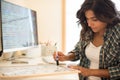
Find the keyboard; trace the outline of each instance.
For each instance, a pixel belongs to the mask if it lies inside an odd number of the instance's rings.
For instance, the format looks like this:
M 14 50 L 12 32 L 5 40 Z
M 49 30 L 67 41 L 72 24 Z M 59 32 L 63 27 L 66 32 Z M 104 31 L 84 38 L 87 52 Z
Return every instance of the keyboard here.
M 77 72 L 79 71 L 75 70 L 65 67 L 61 66 L 57 66 L 53 64 L 40 64 L 38 65 L 33 65 L 29 66 L 31 65 L 27 66 L 12 66 L 0 67 L 0 77 L 3 78 L 22 78 L 25 77 L 23 78 L 27 77 L 25 78 L 29 77 L 44 76 L 52 75 L 61 74 L 67 73 L 66 74 L 70 73 L 68 74 L 73 73 L 79 73 Z
M 9 61 L 5 60 L 0 60 L 0 67 L 9 66 L 17 66 L 30 65 L 37 65 L 41 63 L 43 63 L 41 59 L 42 58 L 17 58 Z

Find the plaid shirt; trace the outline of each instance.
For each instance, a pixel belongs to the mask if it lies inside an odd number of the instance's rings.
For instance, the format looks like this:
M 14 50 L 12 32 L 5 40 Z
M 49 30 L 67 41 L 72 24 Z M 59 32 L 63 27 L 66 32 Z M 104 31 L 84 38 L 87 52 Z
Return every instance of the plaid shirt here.
M 107 69 L 109 70 L 110 78 L 111 79 L 101 78 L 103 80 L 120 80 L 120 24 L 118 24 L 115 26 L 107 29 L 105 34 L 104 37 L 104 44 L 102 45 L 102 49 L 101 47 L 99 58 L 100 56 L 99 65 L 99 69 Z M 76 58 L 75 56 L 75 60 L 72 61 L 74 61 L 80 59 L 80 61 L 79 65 L 83 67 L 89 68 L 90 64 L 90 62 L 87 58 L 85 54 L 85 49 L 87 45 L 88 45 L 90 41 L 82 41 L 80 40 L 76 45 L 74 50 L 72 51 L 71 52 L 75 54 Z M 86 78 L 81 75 L 79 75 L 80 80 L 86 80 L 84 79 Z

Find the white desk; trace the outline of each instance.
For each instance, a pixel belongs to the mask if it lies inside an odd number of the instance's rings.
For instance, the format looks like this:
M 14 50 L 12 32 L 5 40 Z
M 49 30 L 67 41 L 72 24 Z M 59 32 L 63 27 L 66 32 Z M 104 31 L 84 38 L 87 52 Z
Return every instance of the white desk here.
M 4 79 L 0 79 L 1 80 L 57 80 L 55 79 L 60 80 L 78 80 L 78 73 L 73 73 L 71 74 L 66 74 L 56 75 L 48 76 L 50 75 L 46 76 L 42 76 L 38 77 L 40 76 L 34 77 L 27 78 L 29 77 L 25 78 L 21 78 L 19 79 L 20 78 L 9 79 L 11 78 L 7 79 L 8 78 Z M 11 61 L 4 61 L 0 62 L 0 66 L 4 67 L 5 66 L 23 66 L 28 65 L 26 66 L 40 64 L 42 62 L 43 63 L 41 60 L 41 58 L 37 58 L 39 59 L 36 59 L 30 62 L 33 62 L 31 63 L 36 62 L 35 64 L 11 64 Z

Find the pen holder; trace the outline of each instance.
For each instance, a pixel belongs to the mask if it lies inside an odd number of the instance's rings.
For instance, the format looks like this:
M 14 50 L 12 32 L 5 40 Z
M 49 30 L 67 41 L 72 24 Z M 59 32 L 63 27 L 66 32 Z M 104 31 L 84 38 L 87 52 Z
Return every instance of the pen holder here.
M 55 51 L 56 51 L 56 47 L 51 45 L 41 45 L 41 56 L 52 56 Z

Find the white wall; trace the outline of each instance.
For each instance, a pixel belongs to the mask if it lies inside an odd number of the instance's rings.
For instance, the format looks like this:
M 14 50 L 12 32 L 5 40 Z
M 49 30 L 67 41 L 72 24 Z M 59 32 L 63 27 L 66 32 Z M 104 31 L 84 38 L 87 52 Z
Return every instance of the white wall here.
M 79 25 L 79 28 L 76 22 L 79 20 L 76 18 L 76 13 L 80 7 L 80 6 L 83 2 L 85 0 L 66 0 L 66 53 L 72 50 L 72 48 L 73 50 L 76 43 L 77 43 L 80 37 L 80 32 L 81 28 Z
M 39 42 L 44 42 L 51 41 L 53 43 L 58 42 L 59 45 L 58 48 L 61 49 L 62 39 L 62 33 L 61 29 L 62 31 L 61 27 L 62 29 L 62 24 L 61 20 L 62 16 L 61 8 L 62 0 L 5 0 L 16 4 L 18 4 L 25 7 L 30 8 L 37 11 L 37 16 L 38 30 Z

